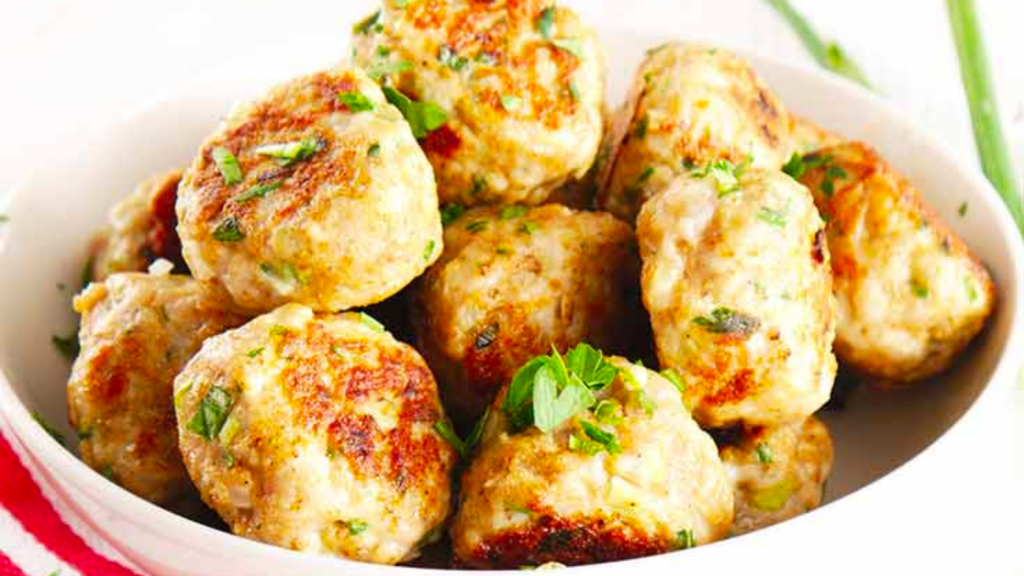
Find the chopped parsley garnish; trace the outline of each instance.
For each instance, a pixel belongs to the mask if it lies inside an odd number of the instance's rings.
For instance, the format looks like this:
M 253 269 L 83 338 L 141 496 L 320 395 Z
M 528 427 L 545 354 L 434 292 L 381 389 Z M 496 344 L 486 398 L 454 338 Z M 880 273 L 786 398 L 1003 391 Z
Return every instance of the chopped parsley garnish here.
M 375 158 L 379 157 L 381 149 L 381 144 L 375 142 L 375 143 L 371 144 L 367 152 L 368 157 Z
M 579 102 L 581 98 L 580 93 L 576 84 L 575 80 L 569 82 L 569 92 L 571 97 L 574 102 Z
M 755 452 L 760 463 L 765 464 L 771 464 L 774 460 L 773 452 L 768 444 L 764 443 L 758 443 Z
M 465 229 L 470 232 L 475 234 L 486 229 L 488 222 L 485 220 L 476 220 L 466 225 Z
M 759 510 L 767 512 L 775 512 L 781 509 L 798 488 L 797 483 L 788 478 L 786 478 L 762 490 L 757 491 L 753 494 L 752 501 L 752 505 Z
M 323 148 L 324 144 L 319 138 L 313 137 L 308 137 L 298 141 L 276 144 L 270 144 L 261 146 L 255 149 L 255 153 L 277 159 L 279 165 L 286 167 L 291 166 L 299 162 L 309 159 Z
M 806 167 L 803 161 L 803 157 L 799 153 L 794 152 L 786 163 L 782 168 L 783 172 L 795 179 L 799 179 L 806 171 Z
M 385 333 L 385 329 L 384 325 L 370 315 L 364 312 L 357 312 L 358 315 L 361 322 L 375 331 Z
M 249 358 L 254 358 L 263 352 L 264 348 L 265 347 L 260 347 L 253 349 L 249 350 L 246 354 Z
M 233 398 L 230 392 L 220 386 L 212 386 L 201 401 L 198 409 L 186 425 L 187 429 L 202 437 L 206 440 L 210 440 L 218 435 L 223 427 L 229 411 L 233 403 Z
M 677 532 L 676 539 L 676 548 L 681 550 L 696 547 L 696 542 L 695 537 L 692 530 L 688 529 L 684 529 Z
M 429 240 L 426 245 L 423 256 L 424 260 L 428 262 L 433 254 L 436 246 L 435 240 Z
M 108 480 L 115 483 L 117 482 L 115 478 L 113 467 L 109 464 L 104 464 L 98 471 Z
M 338 100 L 352 112 L 356 113 L 374 110 L 375 106 L 373 102 L 366 96 L 360 92 L 350 91 L 338 94 Z
M 647 133 L 649 121 L 647 116 L 643 116 L 637 123 L 634 129 L 634 133 L 633 134 L 636 139 L 644 139 Z
M 600 443 L 578 435 L 574 433 L 569 437 L 568 446 L 571 451 L 582 453 L 591 456 L 596 455 L 604 449 L 604 446 Z
M 238 160 L 232 152 L 223 147 L 218 147 L 213 149 L 211 154 L 212 158 L 219 170 L 226 186 L 232 186 L 242 181 L 242 172 Z
M 290 330 L 287 326 L 277 324 L 271 327 L 269 331 L 269 335 L 273 337 L 286 335 Z
M 85 428 L 79 429 L 75 431 L 77 436 L 81 440 L 87 440 L 91 438 L 95 433 L 92 427 Z
M 521 217 L 526 214 L 529 210 L 527 207 L 519 205 L 510 205 L 501 210 L 500 217 L 503 220 L 509 220 Z
M 369 525 L 365 522 L 357 519 L 353 519 L 344 522 L 344 523 L 348 530 L 350 535 L 358 535 L 364 532 L 368 529 Z
M 548 434 L 570 418 L 595 406 L 594 392 L 603 389 L 614 380 L 618 370 L 605 360 L 602 353 L 583 342 L 571 350 L 564 358 L 554 349 L 550 355 L 536 357 L 521 367 L 514 376 L 502 404 L 502 410 L 510 417 L 513 430 L 522 430 L 532 425 Z
M 237 203 L 244 203 L 257 198 L 262 198 L 271 192 L 277 189 L 282 185 L 282 181 L 273 181 L 275 182 L 263 183 L 254 185 L 235 197 L 234 201 Z
M 532 235 L 536 231 L 537 227 L 536 223 L 529 221 L 525 221 L 518 227 L 517 231 L 528 235 Z
M 655 172 L 655 168 L 652 166 L 647 166 L 637 177 L 634 183 L 637 186 L 641 185 L 651 178 Z
M 826 171 L 821 183 L 820 186 L 821 191 L 825 193 L 827 197 L 831 198 L 835 193 L 834 183 L 836 179 L 844 179 L 848 178 L 847 172 L 839 166 L 830 166 Z
M 546 41 L 552 39 L 555 22 L 557 8 L 554 6 L 550 6 L 542 10 L 536 22 L 536 29 Z
M 383 45 L 379 45 L 376 51 L 377 55 L 381 57 L 386 57 L 390 55 L 391 51 L 389 47 Z
M 558 38 L 551 41 L 553 45 L 564 51 L 569 53 L 578 59 L 583 59 L 583 48 L 581 42 L 577 39 Z
M 514 502 L 504 501 L 504 507 L 508 510 L 532 516 L 534 512 L 528 508 L 524 506 L 513 503 Z
M 604 430 L 592 423 L 581 419 L 579 423 L 584 432 L 589 439 L 601 445 L 604 450 L 611 454 L 617 454 L 622 452 L 622 448 L 618 443 L 615 435 Z
M 916 279 L 911 279 L 910 283 L 912 291 L 917 298 L 923 299 L 928 297 L 929 293 L 928 286 Z
M 375 81 L 379 82 L 384 77 L 412 70 L 413 66 L 411 62 L 403 60 L 398 61 L 382 60 L 375 60 L 367 70 L 367 74 Z
M 391 87 L 384 87 L 383 91 L 388 101 L 399 109 L 409 124 L 415 138 L 420 139 L 444 125 L 448 120 L 446 112 L 437 104 L 430 102 L 418 102 L 413 100 Z
M 442 225 L 447 226 L 459 218 L 465 212 L 465 208 L 461 205 L 457 203 L 452 203 L 442 206 L 441 211 L 440 210 Z
M 504 110 L 508 112 L 514 112 L 520 109 L 523 103 L 522 99 L 513 95 L 502 95 L 499 99 Z
M 76 358 L 80 350 L 80 346 L 77 332 L 64 337 L 53 335 L 51 337 L 51 341 L 57 350 L 64 356 L 70 360 L 72 360 Z
M 958 208 L 958 216 L 963 217 L 967 214 L 968 210 L 968 204 L 965 200 L 964 202 L 962 202 Z
M 433 427 L 436 432 L 447 442 L 453 447 L 463 459 L 467 459 L 469 455 L 469 446 L 458 435 L 451 424 L 448 420 L 438 420 Z
M 596 420 L 600 423 L 615 426 L 623 422 L 622 408 L 618 401 L 611 399 L 600 400 L 594 407 L 593 410 Z
M 379 21 L 382 13 L 381 9 L 377 11 L 356 24 L 353 28 L 352 32 L 355 34 L 367 34 Z
M 461 71 L 469 62 L 467 58 L 459 55 L 449 46 L 445 45 L 440 48 L 438 58 L 442 65 L 446 66 L 454 71 Z
M 787 207 L 781 210 L 777 210 L 762 206 L 757 214 L 758 219 L 759 219 L 770 225 L 781 228 L 785 227 L 787 219 L 788 206 Z
M 756 331 L 760 326 L 760 321 L 755 317 L 740 313 L 726 307 L 720 307 L 713 310 L 710 317 L 703 316 L 694 318 L 693 323 L 698 325 L 708 332 L 716 334 L 725 334 L 746 336 Z
M 219 241 L 231 243 L 240 241 L 245 238 L 245 234 L 241 229 L 238 221 L 234 215 L 227 217 L 219 223 L 213 232 L 213 238 Z
M 472 187 L 468 193 L 470 196 L 474 197 L 486 189 L 487 185 L 486 179 L 479 175 L 474 175 L 472 179 Z
M 970 277 L 966 277 L 965 280 L 965 286 L 969 302 L 975 302 L 978 297 L 978 293 L 975 287 L 974 283 Z
M 719 198 L 723 197 L 739 190 L 739 179 L 752 162 L 752 157 L 748 156 L 748 158 L 738 165 L 733 164 L 727 160 L 720 160 L 708 163 L 704 168 L 691 171 L 691 175 L 698 178 L 710 177 L 714 182 Z
M 661 376 L 668 380 L 682 395 L 686 390 L 686 385 L 679 373 L 670 368 L 669 369 L 665 369 L 660 372 Z
M 30 416 L 40 425 L 40 427 L 56 441 L 60 444 L 64 446 L 65 437 L 47 422 L 40 413 L 33 411 Z

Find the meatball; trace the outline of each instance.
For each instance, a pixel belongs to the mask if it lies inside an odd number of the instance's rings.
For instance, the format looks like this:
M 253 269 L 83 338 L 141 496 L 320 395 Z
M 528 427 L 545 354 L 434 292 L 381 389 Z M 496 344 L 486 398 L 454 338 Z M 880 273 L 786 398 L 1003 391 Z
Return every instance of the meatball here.
M 641 283 L 644 303 L 650 315 L 661 367 L 676 369 L 687 384 L 687 399 L 696 419 L 704 426 L 721 427 L 743 422 L 752 425 L 769 425 L 805 418 L 828 400 L 837 365 L 831 350 L 835 324 L 828 251 L 824 241 L 824 225 L 807 190 L 784 173 L 752 168 L 739 174 L 711 171 L 705 176 L 682 176 L 644 206 L 638 219 L 637 231 L 643 265 Z
M 650 555 L 713 541 L 728 535 L 733 509 L 731 488 L 711 437 L 700 429 L 690 417 L 675 386 L 657 373 L 613 356 L 607 386 L 594 393 L 596 406 L 573 415 L 549 433 L 533 424 L 517 431 L 515 410 L 506 410 L 509 386 L 493 405 L 484 427 L 478 453 L 462 476 L 459 508 L 450 533 L 457 562 L 474 568 L 509 568 L 553 562 L 583 564 Z
M 366 313 L 317 314 L 303 305 L 288 304 L 208 341 L 175 380 L 175 402 L 182 455 L 187 469 L 205 502 L 214 509 L 237 535 L 292 549 L 388 564 L 412 558 L 436 536 L 449 511 L 451 471 L 457 454 L 433 428 L 445 419 L 433 376 L 416 351 L 395 339 Z
M 81 351 L 75 362 L 67 388 L 69 418 L 80 439 L 79 452 L 86 463 L 142 498 L 164 504 L 193 492 L 180 458 L 172 400 L 173 379 L 206 338 L 246 321 L 236 310 L 230 298 L 219 286 L 182 276 L 161 276 L 133 273 L 116 273 L 101 282 L 94 282 L 74 300 L 74 308 L 83 316 L 79 336 Z
M 425 134 L 421 142 L 434 167 L 441 201 L 474 205 L 484 203 L 511 203 L 540 204 L 565 181 L 582 178 L 594 161 L 601 138 L 604 84 L 603 55 L 595 31 L 580 22 L 574 11 L 551 0 L 521 0 L 513 2 L 482 2 L 474 0 L 431 0 L 404 3 L 387 0 L 381 10 L 354 28 L 355 61 L 373 76 L 416 101 L 432 103 L 444 111 L 448 122 Z
M 142 182 L 131 194 L 116 205 L 109 213 L 107 223 L 93 241 L 90 252 L 89 274 L 92 280 L 101 281 L 116 272 L 144 272 L 157 259 L 162 258 L 174 264 L 174 272 L 187 274 L 188 270 L 182 257 L 180 241 L 176 230 L 177 218 L 174 210 L 181 170 L 173 170 L 152 177 Z
M 749 161 L 754 167 L 779 169 L 789 157 L 789 117 L 781 102 L 758 77 L 748 63 L 726 50 L 672 43 L 651 50 L 637 72 L 631 92 L 613 120 L 610 138 L 616 146 L 600 180 L 599 206 L 630 222 L 634 221 L 643 203 L 663 188 L 676 176 L 717 160 L 726 160 L 737 166 Z
M 644 321 L 638 295 L 639 264 L 630 227 L 607 214 L 577 212 L 563 206 L 547 205 L 531 209 L 519 206 L 473 209 L 448 225 L 445 231 L 445 251 L 438 263 L 419 281 L 413 316 L 420 348 L 441 383 L 446 405 L 462 424 L 476 419 L 501 387 L 525 361 L 554 347 L 562 351 L 584 340 L 606 350 L 621 352 L 630 344 L 634 325 Z
M 816 508 L 821 504 L 825 482 L 831 469 L 833 458 L 832 442 L 827 427 L 818 419 L 811 417 L 801 422 L 788 424 L 773 428 L 758 428 L 739 431 L 720 447 L 720 455 L 733 487 L 735 507 L 733 534 L 742 534 L 778 523 Z
M 265 311 L 287 302 L 298 302 L 322 311 L 334 311 L 376 303 L 399 291 L 441 255 L 442 234 L 432 170 L 398 109 L 386 102 L 382 90 L 359 70 L 343 68 L 300 77 L 276 87 L 259 100 L 239 106 L 205 143 L 181 182 L 177 207 L 185 258 L 196 277 L 222 282 L 238 303 L 250 310 Z
M 904 177 L 868 146 L 855 142 L 833 146 L 804 157 L 801 181 L 810 189 L 822 214 L 828 219 L 827 242 L 831 255 L 838 309 L 835 351 L 841 362 L 888 385 L 907 384 L 943 371 L 982 328 L 994 305 L 995 289 L 989 274 L 958 237 L 925 205 L 919 193 Z
M 792 151 L 796 154 L 805 154 L 824 147 L 836 145 L 844 141 L 842 137 L 829 131 L 813 122 L 791 113 L 790 118 L 790 138 Z

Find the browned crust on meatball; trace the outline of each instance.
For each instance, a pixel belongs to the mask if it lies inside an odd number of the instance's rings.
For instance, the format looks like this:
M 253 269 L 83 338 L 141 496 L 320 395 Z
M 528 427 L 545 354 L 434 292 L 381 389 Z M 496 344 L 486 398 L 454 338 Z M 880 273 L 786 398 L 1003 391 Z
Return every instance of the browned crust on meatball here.
M 523 527 L 506 530 L 485 540 L 470 554 L 456 559 L 455 566 L 498 569 L 511 569 L 526 565 L 538 565 L 550 562 L 558 562 L 568 565 L 588 564 L 621 560 L 662 553 L 672 550 L 671 543 L 663 539 L 654 538 L 650 535 L 616 519 L 578 517 L 572 518 L 562 518 L 552 513 L 545 513 Z

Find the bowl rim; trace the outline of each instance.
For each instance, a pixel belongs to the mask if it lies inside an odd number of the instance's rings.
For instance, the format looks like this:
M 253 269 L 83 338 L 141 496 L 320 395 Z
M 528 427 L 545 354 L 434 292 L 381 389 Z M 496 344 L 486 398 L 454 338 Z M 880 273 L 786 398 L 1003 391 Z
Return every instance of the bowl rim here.
M 749 542 L 819 518 L 825 513 L 834 515 L 858 504 L 920 464 L 922 457 L 939 452 L 967 418 L 996 401 L 996 382 L 1013 381 L 1021 363 L 1019 350 L 1024 346 L 1024 249 L 1020 233 L 1000 197 L 976 164 L 970 164 L 954 153 L 951 146 L 889 101 L 851 81 L 810 65 L 722 45 L 751 62 L 756 71 L 766 66 L 809 79 L 829 91 L 836 91 L 863 103 L 863 108 L 887 119 L 894 129 L 919 137 L 916 146 L 959 173 L 970 186 L 970 200 L 984 202 L 994 215 L 993 222 L 1000 243 L 1007 244 L 1011 265 L 1005 283 L 1016 286 L 1012 293 L 1002 286 L 998 291 L 1000 307 L 1010 306 L 1009 326 L 1003 349 L 987 382 L 964 412 L 931 443 L 881 477 L 813 511 L 765 529 L 686 550 L 688 557 L 715 553 L 736 541 Z M 157 506 L 106 480 L 63 446 L 56 443 L 33 419 L 29 410 L 15 392 L 6 372 L 0 365 L 0 416 L 24 451 L 26 458 L 39 467 L 46 483 L 70 483 L 96 505 L 117 510 L 120 516 L 143 519 L 134 521 L 135 526 L 166 538 L 187 540 L 224 556 L 262 556 L 276 563 L 284 562 L 316 571 L 374 569 L 394 576 L 511 573 L 519 571 L 479 571 L 376 565 L 348 559 L 298 552 L 223 532 Z M 155 108 L 182 98 L 189 91 L 218 78 L 216 72 L 226 66 L 217 66 L 131 106 L 117 119 L 79 137 L 79 145 L 89 137 L 119 130 Z M 612 565 L 625 569 L 668 561 L 681 562 L 677 551 L 664 554 L 600 564 L 572 567 L 577 570 Z M 37 176 L 39 168 L 31 168 L 12 187 L 6 201 L 11 206 Z M 59 489 L 57 494 L 70 504 L 76 515 L 100 535 L 106 534 L 102 527 Z M 643 35 L 655 41 L 667 35 L 607 25 L 600 30 L 606 33 Z M 131 561 L 131 547 L 102 537 Z M 306 71 L 299 65 L 296 74 Z M 7 242 L 0 241 L 0 251 Z

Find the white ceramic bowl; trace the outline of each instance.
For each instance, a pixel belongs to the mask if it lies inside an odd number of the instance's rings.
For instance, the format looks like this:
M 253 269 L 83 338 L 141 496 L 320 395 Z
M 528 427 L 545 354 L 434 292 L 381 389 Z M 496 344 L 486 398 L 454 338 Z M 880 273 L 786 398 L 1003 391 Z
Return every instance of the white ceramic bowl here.
M 823 72 L 750 56 L 756 67 L 790 108 L 838 132 L 872 143 L 918 185 L 934 208 L 988 265 L 999 287 L 999 308 L 990 325 L 955 368 L 941 378 L 910 390 L 886 393 L 864 390 L 854 396 L 845 412 L 825 414 L 836 440 L 836 463 L 823 508 L 767 530 L 683 552 L 580 569 L 585 574 L 624 573 L 628 571 L 763 570 L 785 566 L 790 573 L 851 570 L 860 566 L 938 565 L 949 568 L 969 555 L 974 569 L 1006 541 L 982 528 L 1005 500 L 995 479 L 1010 475 L 999 461 L 998 429 L 1020 361 L 1022 266 L 1020 239 L 997 195 L 967 159 L 957 158 L 878 97 Z M 239 574 L 308 575 L 321 573 L 395 575 L 424 570 L 373 566 L 297 553 L 238 538 L 181 518 L 131 495 L 94 472 L 48 437 L 29 415 L 34 410 L 67 432 L 65 391 L 68 363 L 50 345 L 50 335 L 67 333 L 74 325 L 69 292 L 57 291 L 57 283 L 75 286 L 85 257 L 87 240 L 110 206 L 149 173 L 187 164 L 199 143 L 234 101 L 253 96 L 270 84 L 330 63 L 348 52 L 341 35 L 324 39 L 301 38 L 290 46 L 252 46 L 248 55 L 134 112 L 102 134 L 56 145 L 36 172 L 22 181 L 9 209 L 11 219 L 0 234 L 0 407 L 15 440 L 29 457 L 29 463 L 59 496 L 126 556 L 151 573 L 164 575 Z M 644 50 L 665 39 L 603 29 L 609 60 L 611 100 L 617 103 Z M 964 200 L 970 204 L 966 217 L 959 217 L 956 210 Z

